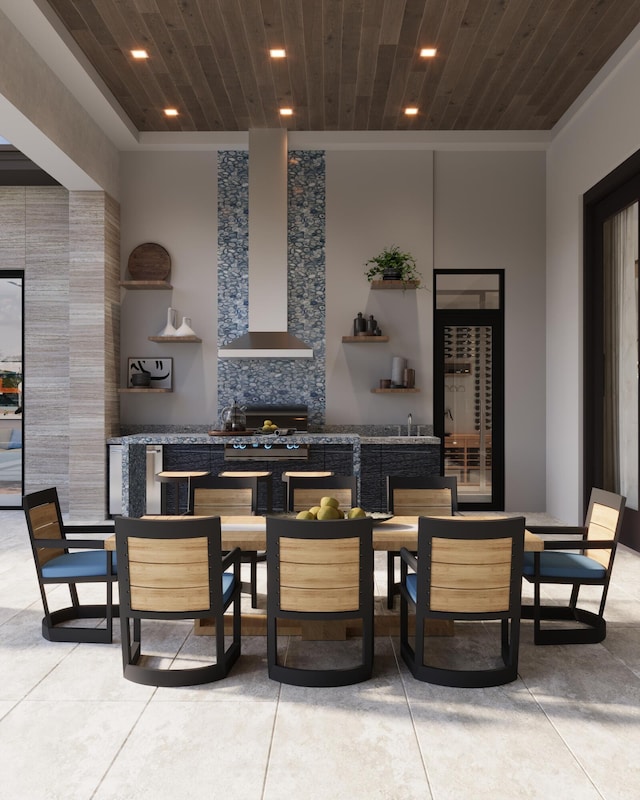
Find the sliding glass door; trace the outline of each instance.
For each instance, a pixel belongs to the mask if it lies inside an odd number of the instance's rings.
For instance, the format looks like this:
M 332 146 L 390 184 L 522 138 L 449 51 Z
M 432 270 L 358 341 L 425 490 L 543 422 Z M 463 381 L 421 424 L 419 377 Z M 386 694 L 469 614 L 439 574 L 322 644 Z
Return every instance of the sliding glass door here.
M 23 483 L 23 410 L 22 389 L 23 367 L 23 271 L 0 270 L 0 508 L 18 508 L 22 506 Z

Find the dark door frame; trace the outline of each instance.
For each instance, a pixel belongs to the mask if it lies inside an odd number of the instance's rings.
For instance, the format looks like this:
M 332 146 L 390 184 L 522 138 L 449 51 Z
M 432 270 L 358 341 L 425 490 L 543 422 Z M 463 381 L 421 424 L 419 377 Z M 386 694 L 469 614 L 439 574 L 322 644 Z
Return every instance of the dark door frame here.
M 25 269 L 6 269 L 0 268 L 0 278 L 5 279 L 17 278 L 21 280 L 21 339 L 22 353 L 21 351 L 23 384 L 22 401 L 23 404 L 21 418 L 22 441 L 21 456 L 21 498 L 24 493 L 25 479 L 25 406 L 24 400 L 25 394 L 25 383 L 24 379 L 25 371 Z M 2 496 L 0 493 L 0 510 L 14 510 L 22 508 L 22 498 L 18 505 L 9 505 L 2 502 Z
M 640 151 L 638 151 L 583 195 L 583 279 L 583 319 L 583 453 L 583 512 L 587 510 L 591 487 L 602 487 L 603 479 L 602 467 L 603 451 L 602 407 L 604 372 L 602 291 L 603 287 L 603 223 L 612 215 L 636 201 L 640 201 Z M 620 541 L 640 552 L 640 512 L 626 507 Z
M 458 508 L 473 510 L 504 510 L 505 498 L 504 398 L 504 285 L 505 275 L 503 269 L 487 270 L 437 269 L 433 274 L 434 321 L 433 326 L 433 407 L 434 435 L 440 438 L 442 474 L 444 474 L 444 446 L 445 442 L 444 395 L 442 388 L 444 384 L 444 328 L 449 325 L 492 326 L 492 503 L 465 503 L 458 494 Z M 443 274 L 493 274 L 499 277 L 500 308 L 496 309 L 436 309 L 436 277 Z

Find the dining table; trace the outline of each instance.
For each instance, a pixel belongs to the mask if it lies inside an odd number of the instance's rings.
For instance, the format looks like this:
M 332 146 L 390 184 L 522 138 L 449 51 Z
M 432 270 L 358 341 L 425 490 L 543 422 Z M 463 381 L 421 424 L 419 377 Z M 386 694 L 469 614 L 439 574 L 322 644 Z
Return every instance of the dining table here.
M 223 516 L 221 520 L 221 548 L 226 551 L 237 547 L 244 551 L 266 551 L 266 516 Z M 388 519 L 374 520 L 373 533 L 373 551 L 398 551 L 403 547 L 416 552 L 418 544 L 418 516 L 394 516 Z M 280 626 L 282 634 L 301 635 L 306 639 L 345 639 L 352 635 L 358 635 L 357 622 L 353 627 L 343 622 L 307 623 L 302 626 L 296 623 L 289 631 Z M 386 609 L 386 598 L 378 597 L 375 604 L 374 628 L 376 636 L 399 635 L 399 614 L 397 610 Z M 266 612 L 260 608 L 242 608 L 242 635 L 266 635 Z M 448 636 L 454 633 L 453 620 L 428 620 L 426 634 Z M 525 529 L 524 548 L 528 552 L 543 551 L 545 541 L 539 536 Z M 195 620 L 194 632 L 198 635 L 212 635 L 215 630 L 212 622 L 205 620 Z M 105 538 L 105 550 L 116 550 L 115 533 Z M 175 516 L 155 515 L 145 515 L 144 519 L 180 519 Z M 487 515 L 465 513 L 465 519 L 488 519 Z

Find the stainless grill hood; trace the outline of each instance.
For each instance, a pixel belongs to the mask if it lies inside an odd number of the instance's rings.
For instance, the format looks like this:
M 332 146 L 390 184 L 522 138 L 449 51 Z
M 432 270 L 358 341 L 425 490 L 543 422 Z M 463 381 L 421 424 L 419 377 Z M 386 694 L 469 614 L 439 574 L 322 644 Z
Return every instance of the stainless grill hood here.
M 287 331 L 287 132 L 283 129 L 249 130 L 249 332 L 219 348 L 218 353 L 219 358 L 313 358 L 313 349 Z

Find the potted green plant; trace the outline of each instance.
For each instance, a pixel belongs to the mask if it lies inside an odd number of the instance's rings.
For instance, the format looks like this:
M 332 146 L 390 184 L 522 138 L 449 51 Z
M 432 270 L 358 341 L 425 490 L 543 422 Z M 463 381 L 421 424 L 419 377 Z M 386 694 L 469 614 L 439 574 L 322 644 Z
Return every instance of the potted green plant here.
M 415 259 L 410 253 L 401 251 L 397 244 L 385 249 L 378 255 L 365 262 L 365 266 L 371 265 L 364 273 L 370 282 L 378 279 L 387 280 L 401 280 L 404 284 L 413 283 L 417 286 L 420 282 L 421 274 L 417 269 Z

